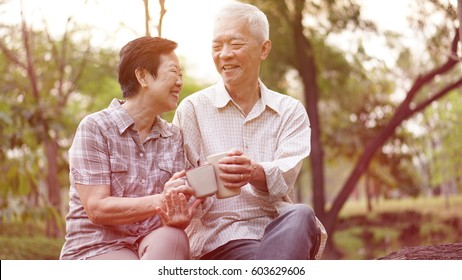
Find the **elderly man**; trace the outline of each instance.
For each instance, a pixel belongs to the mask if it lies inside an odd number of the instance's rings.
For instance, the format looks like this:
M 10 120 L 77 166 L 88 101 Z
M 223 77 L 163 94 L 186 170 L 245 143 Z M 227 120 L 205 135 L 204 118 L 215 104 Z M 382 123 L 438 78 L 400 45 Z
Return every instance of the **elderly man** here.
M 292 203 L 293 187 L 303 161 L 310 153 L 310 131 L 309 120 L 303 105 L 295 99 L 268 89 L 259 78 L 260 66 L 270 53 L 269 26 L 266 16 L 255 6 L 234 2 L 218 12 L 213 30 L 212 55 L 216 68 L 222 79 L 217 84 L 189 96 L 179 106 L 173 121 L 182 131 L 187 162 L 194 167 L 205 163 L 207 156 L 215 153 L 228 152 L 227 156 L 219 163 L 223 173 L 220 177 L 230 189 L 240 188 L 240 194 L 231 198 L 221 199 L 214 196 L 208 198 L 197 210 L 196 215 L 186 231 L 190 239 L 192 257 L 203 259 L 313 259 L 318 251 L 321 240 L 319 224 L 312 209 L 306 205 Z

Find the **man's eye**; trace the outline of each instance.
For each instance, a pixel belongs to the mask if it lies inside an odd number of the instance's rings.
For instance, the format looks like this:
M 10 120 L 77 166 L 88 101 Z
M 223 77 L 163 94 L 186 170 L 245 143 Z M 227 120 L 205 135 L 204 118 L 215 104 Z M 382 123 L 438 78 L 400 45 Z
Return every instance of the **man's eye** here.
M 245 44 L 241 43 L 232 43 L 231 46 L 231 48 L 236 49 L 242 48 L 241 47 Z

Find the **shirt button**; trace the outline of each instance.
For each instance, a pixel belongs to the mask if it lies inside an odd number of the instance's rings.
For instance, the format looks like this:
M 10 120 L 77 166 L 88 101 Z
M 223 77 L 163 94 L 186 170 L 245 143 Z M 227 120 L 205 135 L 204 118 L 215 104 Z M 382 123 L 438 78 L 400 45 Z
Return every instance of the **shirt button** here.
M 145 184 L 146 180 L 144 179 L 141 180 L 142 184 Z
M 144 154 L 142 153 L 139 154 L 140 157 L 144 157 Z

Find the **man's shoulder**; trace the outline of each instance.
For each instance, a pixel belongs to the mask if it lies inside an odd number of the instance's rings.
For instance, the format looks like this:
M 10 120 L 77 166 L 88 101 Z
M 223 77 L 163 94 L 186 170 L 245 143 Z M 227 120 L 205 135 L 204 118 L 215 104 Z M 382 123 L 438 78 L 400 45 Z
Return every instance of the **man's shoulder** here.
M 180 111 L 186 107 L 190 107 L 192 106 L 194 107 L 198 105 L 203 105 L 209 103 L 213 100 L 213 96 L 215 91 L 214 85 L 213 85 L 200 90 L 195 92 L 184 98 L 180 103 L 177 110 L 181 110 Z
M 271 95 L 271 98 L 276 98 L 274 99 L 282 100 L 288 102 L 299 102 L 299 100 L 294 97 L 290 95 L 286 94 L 270 89 L 269 88 L 267 92 L 270 97 Z
M 303 107 L 302 103 L 299 100 L 292 96 L 285 94 L 269 89 L 266 91 L 267 97 L 267 101 L 270 105 L 270 107 L 276 108 L 280 110 L 285 111 L 288 109 L 293 109 L 299 107 Z
M 194 101 L 206 98 L 210 98 L 211 96 L 215 91 L 215 85 L 211 85 L 207 87 L 192 93 L 183 100 L 192 100 Z

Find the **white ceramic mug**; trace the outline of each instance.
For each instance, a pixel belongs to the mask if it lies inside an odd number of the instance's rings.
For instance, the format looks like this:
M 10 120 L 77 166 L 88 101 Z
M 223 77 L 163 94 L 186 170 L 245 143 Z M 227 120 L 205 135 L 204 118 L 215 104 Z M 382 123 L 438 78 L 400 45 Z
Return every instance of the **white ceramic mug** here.
M 206 164 L 186 171 L 186 178 L 188 183 L 194 190 L 195 195 L 197 198 L 201 198 L 209 196 L 215 194 L 217 191 L 217 184 L 213 165 L 209 164 Z
M 227 156 L 227 152 L 223 152 L 225 153 L 219 153 L 207 156 L 207 162 L 213 165 L 215 173 L 217 185 L 217 190 L 216 194 L 217 198 L 226 198 L 238 195 L 241 193 L 241 188 L 229 188 L 225 187 L 223 182 L 219 177 L 219 175 L 223 173 L 219 168 L 218 165 L 219 160 Z

